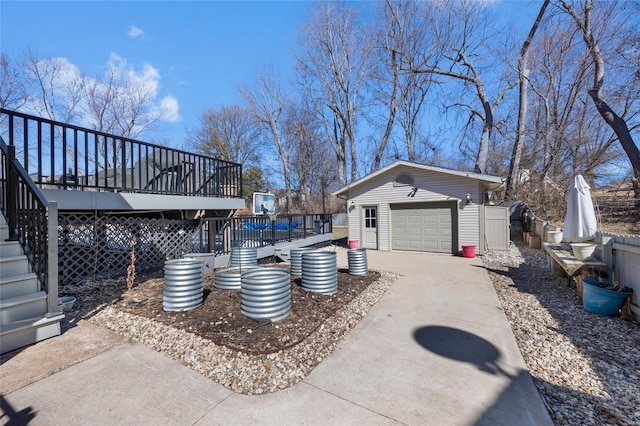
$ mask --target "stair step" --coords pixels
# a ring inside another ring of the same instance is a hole
[[[28,274],[16,275],[4,278],[0,278],[0,299],[13,297],[25,294],[34,293],[40,290],[40,285],[35,274],[33,272]]]
[[[0,326],[0,353],[5,353],[21,347],[29,345],[48,338],[56,336],[60,334],[60,320],[65,317],[63,313],[49,317],[38,316],[11,322]]]
[[[0,240],[0,258],[9,257],[14,257],[19,256],[23,254],[21,248],[19,241],[8,241]]]
[[[6,298],[0,299],[0,324],[7,324],[27,318],[32,318],[36,316],[44,316],[47,311],[47,297],[46,292],[40,290],[39,292],[27,294]]]
[[[0,224],[0,241],[4,241],[7,239],[8,239],[9,234],[9,230],[8,225],[4,224]],[[1,217],[3,218],[3,216],[0,216]]]
[[[18,256],[15,256],[0,258],[0,278],[4,278],[16,275],[21,275],[26,274],[30,272],[30,267],[26,257],[27,256],[22,255]]]

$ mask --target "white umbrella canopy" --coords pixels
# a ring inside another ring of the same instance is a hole
[[[593,204],[590,192],[590,187],[581,175],[576,175],[569,188],[570,189],[567,200],[567,212],[564,225],[564,240],[571,242],[577,242],[591,239],[595,236],[597,229],[597,222]]]

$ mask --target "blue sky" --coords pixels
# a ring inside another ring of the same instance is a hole
[[[257,71],[272,63],[285,85],[292,69],[296,30],[302,25],[314,3],[302,1],[225,2],[209,1],[88,1],[84,2],[28,1],[13,1],[1,0],[0,5],[0,45],[3,52],[13,57],[23,56],[30,47],[39,57],[62,57],[90,76],[104,72],[107,62],[115,57],[124,62],[126,68],[144,77],[151,66],[157,87],[156,101],[168,100],[176,111],[167,119],[160,123],[155,133],[144,135],[141,139],[168,140],[171,146],[183,148],[186,130],[197,126],[199,113],[208,108],[242,102],[236,87],[251,84]],[[495,6],[505,20],[519,19],[523,21],[522,31],[527,32],[538,9],[529,2],[495,1]]]
[[[14,57],[20,56],[30,48],[40,57],[63,57],[88,75],[102,73],[113,54],[126,61],[126,67],[142,75],[145,64],[153,67],[159,75],[158,98],[171,97],[177,100],[179,120],[161,123],[162,133],[157,137],[169,139],[173,146],[182,147],[185,129],[197,125],[198,115],[204,109],[241,101],[236,89],[240,85],[250,85],[256,72],[268,64],[286,75],[293,65],[291,52],[295,31],[305,19],[306,11],[313,4],[305,2],[153,2],[149,1],[127,2],[56,2],[6,1],[0,2],[0,43],[3,52]]]

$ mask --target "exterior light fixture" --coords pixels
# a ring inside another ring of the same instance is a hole
[[[472,198],[470,193],[467,193],[466,196],[466,201],[467,205],[471,204],[472,202]]]

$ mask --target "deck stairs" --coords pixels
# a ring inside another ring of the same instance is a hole
[[[0,213],[0,353],[5,353],[60,334],[60,320],[64,318],[64,314],[58,313],[52,315],[47,313],[47,293],[42,290],[39,282],[20,246],[17,241],[7,241],[9,232],[4,216]]]

